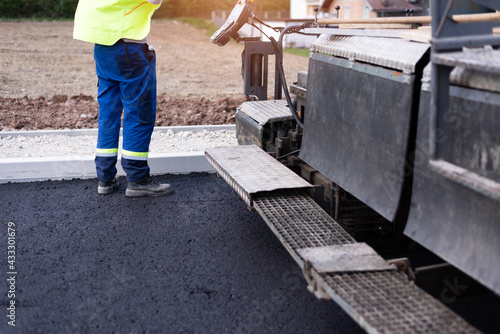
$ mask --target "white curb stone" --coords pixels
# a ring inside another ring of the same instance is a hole
[[[15,182],[26,182],[50,180],[86,179],[97,178],[93,156],[87,156],[69,155],[71,156],[47,157],[11,158],[0,158],[0,183]],[[173,174],[185,174],[195,172],[214,172],[213,168],[206,161],[204,151],[191,151],[189,152],[157,153],[150,153],[148,161],[150,166],[152,175]],[[73,136],[97,136],[97,130],[33,131],[0,132],[0,137],[31,137],[64,135]],[[172,133],[185,132],[214,131],[235,131],[235,125],[224,125],[220,126],[203,126],[169,127],[156,128],[155,131]],[[117,166],[119,176],[125,175],[119,158]]]

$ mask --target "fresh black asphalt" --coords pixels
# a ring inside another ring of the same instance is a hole
[[[158,181],[171,183],[175,190],[175,195],[161,198],[126,198],[124,184],[113,194],[106,196],[97,195],[97,180],[55,181],[0,185],[0,257],[0,271],[4,284],[0,285],[0,301],[3,310],[0,314],[0,333],[358,333],[362,330],[332,301],[318,300],[306,290],[306,284],[298,267],[257,213],[248,210],[244,203],[223,180],[212,174],[157,176]],[[15,262],[8,263],[8,245],[15,245]],[[15,327],[11,326],[13,313],[7,309],[13,300],[15,304]]]

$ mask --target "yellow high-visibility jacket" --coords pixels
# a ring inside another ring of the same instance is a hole
[[[121,39],[142,40],[149,34],[151,22],[151,17],[160,4],[151,4],[150,2],[161,3],[161,1],[121,0],[80,0],[77,7],[74,24],[73,38],[93,43],[105,45],[112,45]]]

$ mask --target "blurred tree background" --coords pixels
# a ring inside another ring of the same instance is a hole
[[[9,18],[68,18],[73,17],[78,0],[0,0],[0,17]]]
[[[64,18],[69,19],[73,17],[78,1],[79,0],[0,0],[0,17],[9,18],[49,18],[53,19]],[[164,0],[162,5],[155,15],[156,18],[163,17],[171,18],[182,17],[187,17],[210,18],[212,10],[231,10],[238,0]],[[285,11],[289,10],[290,0],[254,0],[254,6],[256,10],[277,11]]]

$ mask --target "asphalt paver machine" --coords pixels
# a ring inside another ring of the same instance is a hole
[[[254,15],[251,1],[239,1],[224,26],[212,36],[212,41],[222,47],[232,39],[244,42],[243,64],[244,92],[249,100],[238,108],[236,119],[239,147],[207,149],[206,156],[214,168],[266,222],[301,268],[312,292],[317,296],[334,300],[368,332],[417,333],[438,333],[475,332],[479,331],[446,306],[461,295],[483,290],[496,296],[500,295],[500,117],[500,2],[491,0],[431,1],[431,17],[394,17],[356,20],[318,19],[300,25],[277,29],[281,34],[278,40],[242,37],[237,33],[244,24],[266,24]],[[283,69],[283,41],[288,34],[301,32],[318,36],[311,46],[308,71],[298,73],[297,80],[288,88]],[[268,58],[272,55],[276,58],[274,99],[267,99]],[[379,29],[386,23],[406,25],[414,30]],[[344,29],[344,24],[362,24],[364,29]],[[480,8],[480,13],[456,14],[466,12]]]

